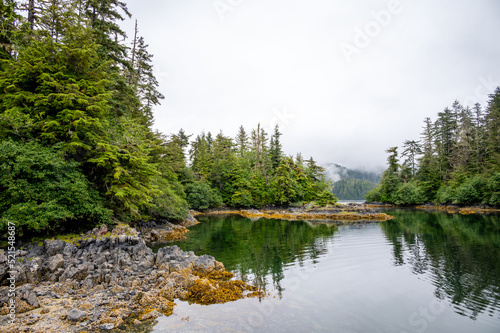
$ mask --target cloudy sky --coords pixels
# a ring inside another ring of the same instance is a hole
[[[234,136],[241,123],[248,131],[259,123],[270,131],[275,123],[281,127],[284,149],[287,154],[303,153],[304,157],[312,156],[321,163],[334,162],[350,167],[377,168],[385,165],[385,149],[402,143],[406,139],[418,139],[424,117],[433,117],[458,98],[464,104],[485,103],[487,96],[500,83],[500,19],[500,0],[343,0],[125,0],[134,18],[123,23],[129,36],[133,36],[133,20],[138,19],[140,35],[144,37],[154,58],[155,72],[165,99],[155,111],[155,127],[165,133],[176,133],[181,127],[188,133],[197,134],[204,130]]]

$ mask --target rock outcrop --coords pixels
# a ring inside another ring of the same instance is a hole
[[[198,293],[200,284],[210,284],[209,291],[217,290],[219,284],[207,275],[219,273],[226,280],[232,273],[225,272],[223,264],[208,255],[197,256],[192,252],[185,252],[176,246],[165,247],[154,253],[139,236],[137,230],[121,225],[112,232],[76,241],[72,243],[60,240],[45,240],[41,246],[33,246],[27,251],[18,251],[17,260],[13,271],[0,270],[0,324],[3,332],[79,332],[96,329],[108,330],[118,327],[131,320],[154,320],[158,315],[147,315],[153,311],[159,314],[168,315],[172,313],[175,298],[190,299],[195,296],[194,287]],[[9,323],[8,296],[10,277],[15,277],[16,293],[15,297],[16,309],[16,323]],[[251,286],[245,285],[240,291],[240,299],[255,289]],[[5,267],[7,258],[4,254],[0,254],[0,266]]]

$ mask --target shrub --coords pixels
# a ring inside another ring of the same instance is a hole
[[[316,199],[316,203],[321,206],[333,205],[334,204],[338,201],[337,197],[327,190],[323,190],[317,195]]]
[[[413,205],[420,204],[424,203],[426,199],[423,190],[413,182],[408,182],[410,183],[403,184],[396,194],[396,199],[395,203],[399,205]]]
[[[40,232],[45,230],[54,229],[62,225],[72,223],[72,227],[85,223],[96,225],[100,223],[109,223],[111,211],[103,207],[101,198],[98,192],[92,188],[85,176],[81,173],[77,161],[65,161],[62,151],[56,147],[45,147],[36,142],[20,143],[9,140],[0,142],[0,230],[5,230],[9,221],[17,224],[20,233],[27,231]]]
[[[494,206],[500,206],[500,172],[497,172],[487,179],[487,187],[489,194],[487,198],[486,198],[487,203]]]
[[[380,186],[377,186],[366,194],[365,197],[366,201],[369,202],[379,202],[382,200],[381,197],[381,193]]]
[[[484,179],[480,176],[476,176],[467,180],[461,185],[457,188],[454,196],[453,197],[453,203],[462,205],[482,203],[486,186]]]
[[[153,201],[154,207],[150,208],[150,213],[153,217],[157,218],[172,219],[170,220],[180,221],[184,220],[187,216],[189,212],[188,202],[179,195],[167,184],[161,187],[162,194],[154,198]]]
[[[198,181],[186,185],[185,190],[187,196],[186,198],[190,207],[192,208],[201,210],[210,208],[219,207],[223,205],[223,201],[220,195],[215,191],[211,189],[209,185],[203,182]]]
[[[455,191],[451,186],[443,186],[437,191],[435,201],[439,204],[445,204],[450,203],[452,202],[454,197]]]
[[[251,193],[248,190],[244,189],[245,190],[237,191],[231,196],[230,205],[234,207],[254,207],[254,204]]]

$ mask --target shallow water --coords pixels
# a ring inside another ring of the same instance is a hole
[[[387,212],[397,218],[383,223],[356,224],[337,227],[331,224],[261,219],[255,221],[237,216],[199,218],[203,223],[191,227],[186,240],[175,243],[183,249],[212,255],[240,278],[262,288],[270,295],[262,299],[246,299],[229,303],[205,306],[178,301],[172,316],[160,318],[150,332],[394,332],[500,332],[500,215],[464,216],[457,214],[435,213],[395,210]]]

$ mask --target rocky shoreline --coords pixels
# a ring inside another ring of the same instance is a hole
[[[94,332],[109,331],[129,325],[143,325],[153,321],[162,314],[167,315],[172,314],[175,299],[188,300],[203,304],[220,303],[246,297],[263,296],[256,288],[238,280],[231,280],[232,274],[224,270],[224,265],[208,255],[197,256],[192,252],[184,252],[176,246],[166,246],[155,253],[146,245],[146,241],[160,240],[183,237],[185,227],[162,224],[148,225],[138,225],[142,233],[126,225],[119,225],[110,232],[105,229],[95,229],[84,237],[69,241],[49,238],[41,244],[32,244],[23,250],[17,250],[15,268],[10,271],[7,265],[8,259],[5,252],[0,252],[0,324],[3,332]],[[11,297],[15,304],[15,321],[9,316]],[[13,280],[15,285],[15,297],[9,294],[9,286]]]
[[[181,240],[188,231],[187,227],[198,223],[194,216],[201,214],[238,214],[252,219],[265,218],[333,222],[385,221],[393,218],[365,205],[351,204],[325,208],[319,207],[293,207],[285,209],[237,210],[220,209],[202,212],[191,212],[190,217],[179,225],[164,221],[139,222],[131,226],[119,224],[110,231],[104,226],[72,239],[47,239],[40,243],[30,243],[16,253],[16,261],[13,270],[9,269],[7,253],[0,251],[0,324],[3,332],[75,332],[79,333],[92,332],[119,331],[124,328],[150,326],[158,316],[172,314],[175,299],[188,300],[202,304],[221,303],[247,297],[262,297],[263,293],[242,281],[232,279],[233,274],[224,270],[224,265],[208,255],[197,256],[190,252],[184,252],[176,246],[165,246],[155,253],[145,244]],[[15,321],[9,315],[11,298],[15,304]],[[9,295],[9,286],[13,280],[15,285],[15,296]]]
[[[341,223],[358,222],[380,222],[393,219],[394,217],[378,211],[373,207],[362,204],[357,204],[354,203],[345,205],[339,204],[331,207],[305,206],[301,207],[277,208],[270,208],[258,210],[254,209],[242,210],[220,209],[216,210],[210,210],[202,212],[194,212],[195,216],[202,215],[216,215],[237,214],[255,220],[261,218],[291,220],[320,221]]]

